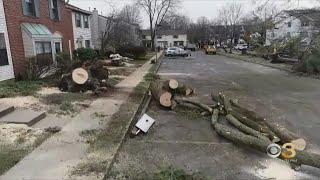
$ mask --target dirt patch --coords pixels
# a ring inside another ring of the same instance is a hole
[[[39,129],[31,128],[25,125],[5,124],[1,124],[0,127],[0,174],[2,174],[8,170],[21,160],[25,156],[42,143],[46,139],[52,134],[48,133],[43,130]]]
[[[20,97],[6,98],[1,98],[0,100],[0,104],[3,104],[9,106],[13,106],[19,108],[29,108],[33,109],[37,107],[37,109],[44,106],[45,105],[41,103],[38,98],[31,96],[18,96]]]

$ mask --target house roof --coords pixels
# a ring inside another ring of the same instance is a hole
[[[52,34],[51,31],[45,26],[41,24],[27,23],[22,23],[21,26],[26,32],[30,34],[30,36],[34,37],[35,36],[41,36],[46,37],[50,36],[51,38]]]
[[[293,16],[301,20],[306,20],[314,22],[316,22],[317,25],[320,25],[320,10],[318,9],[302,9],[298,10],[288,10],[283,12],[285,12],[291,16]]]
[[[188,34],[183,30],[158,30],[156,34],[159,35],[177,35]],[[142,35],[150,35],[150,30],[148,29],[144,30],[142,30]]]
[[[91,15],[92,13],[91,12],[80,8],[70,4],[67,4],[66,6],[67,8],[72,10],[73,11],[79,12],[84,14]]]

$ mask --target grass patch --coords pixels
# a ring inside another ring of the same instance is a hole
[[[203,111],[199,109],[195,108],[191,108],[179,106],[177,106],[175,110],[175,111],[178,115],[183,117],[188,120],[203,119],[208,119],[200,114],[203,112]]]
[[[26,149],[17,149],[16,147],[12,146],[4,145],[0,145],[0,174],[2,174],[8,170],[16,164],[27,154],[28,154],[28,150]]]
[[[121,82],[124,78],[117,77],[114,77],[110,78],[107,80],[109,85],[114,86]]]
[[[70,103],[74,102],[78,102],[90,99],[94,98],[93,97],[91,94],[81,93],[60,93],[56,94],[52,94],[41,97],[41,101],[46,104],[51,105],[58,105],[69,102]]]
[[[80,136],[87,138],[87,143],[90,143],[89,153],[101,154],[113,152],[117,146],[122,140],[125,131],[126,131],[130,121],[133,116],[138,108],[146,90],[147,90],[147,82],[141,82],[134,90],[127,101],[121,105],[118,112],[112,116],[112,120],[105,129],[101,130],[91,131],[85,131],[81,132]],[[72,172],[73,174],[82,175],[93,173],[99,174],[100,173],[105,173],[108,167],[109,163],[108,159],[100,158],[98,159],[91,159],[90,161],[84,162],[78,165]],[[99,113],[95,115],[100,116]]]
[[[91,94],[79,93],[61,93],[57,94],[52,94],[44,96],[43,96],[40,98],[41,102],[42,102],[48,105],[53,105],[53,107],[47,112],[52,114],[67,115],[73,115],[80,111],[75,105],[74,102],[81,102],[81,101],[93,99],[93,97]]]
[[[146,170],[138,169],[133,169],[122,171],[114,171],[110,172],[110,179],[130,179],[143,180],[147,179],[154,180],[208,180],[210,179],[203,175],[199,172],[194,172],[188,173],[182,169],[179,169],[172,166],[162,168],[153,172],[147,172]]]
[[[92,173],[100,174],[101,173],[106,173],[108,167],[110,162],[110,152],[114,153],[114,152],[123,138],[124,134],[127,130],[128,126],[130,126],[131,120],[135,114],[138,110],[140,104],[145,94],[149,87],[150,83],[150,79],[145,77],[145,80],[139,83],[134,89],[125,103],[121,105],[117,113],[114,114],[111,119],[113,119],[107,124],[109,125],[102,130],[90,132],[82,132],[80,135],[87,138],[87,142],[90,144],[89,153],[99,154],[101,158],[90,159],[90,161],[84,162],[77,166],[71,173],[79,175],[84,175]],[[152,66],[154,72],[158,64]],[[94,114],[98,117],[101,116],[98,114]]]
[[[45,85],[46,85],[46,82],[42,81],[20,81],[16,82],[13,80],[10,80],[6,81],[0,82],[0,98],[5,98],[19,96],[26,96],[33,95],[38,91]]]
[[[31,146],[22,148],[17,145],[8,145],[0,144],[0,175],[4,173],[14,166],[15,165],[23,158],[33,150],[43,143],[43,142],[53,134],[50,133],[45,133],[45,134],[37,138],[36,142]],[[18,140],[17,143],[21,143],[22,140]]]
[[[134,60],[137,61],[147,61],[151,59],[152,57],[156,55],[156,53],[154,52],[149,52],[144,56],[140,57]]]
[[[195,173],[189,174],[185,172],[185,171],[181,169],[177,169],[171,166],[164,168],[154,174],[154,179],[159,180],[207,180],[207,178],[200,173]]]

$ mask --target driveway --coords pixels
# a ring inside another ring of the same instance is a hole
[[[250,179],[267,179],[271,178],[282,179],[318,179],[320,173],[318,169],[304,166],[300,172],[293,171],[287,164],[282,161],[268,158],[265,154],[232,144],[217,135],[210,127],[209,120],[195,116],[190,112],[176,112],[159,109],[153,101],[149,109],[148,114],[155,118],[157,122],[147,135],[127,140],[121,150],[111,172],[111,178],[120,177],[133,178],[144,177],[158,171],[163,167],[172,166],[191,173],[198,172],[206,176],[210,179]],[[283,124],[291,130],[299,134],[307,140],[309,150],[319,153],[320,136],[318,132],[320,128],[320,81],[315,79],[300,77],[267,67],[221,56],[209,56],[199,51],[194,53],[192,59],[174,58],[165,58],[158,74],[165,78],[174,78],[195,87],[197,94],[196,98],[205,103],[211,103],[210,93],[221,91],[230,97],[240,99],[240,103],[268,118]]]

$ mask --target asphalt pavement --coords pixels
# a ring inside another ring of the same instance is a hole
[[[163,168],[170,166],[185,170],[190,173],[198,172],[211,179],[319,179],[320,173],[318,169],[305,166],[298,172],[292,170],[288,164],[279,160],[271,159],[265,154],[241,146],[235,145],[220,137],[211,129],[209,120],[193,116],[191,112],[176,112],[160,109],[153,102],[147,113],[157,121],[148,134],[131,139],[126,140],[112,169],[110,179],[124,178],[129,179],[148,179],[150,174],[157,172]],[[304,137],[307,141],[309,151],[320,153],[320,133],[318,133],[320,129],[320,81],[316,79],[301,77],[279,70],[217,55],[205,55],[202,51],[194,52],[191,58],[165,58],[158,74],[164,78],[175,78],[181,82],[186,83],[196,88],[196,94],[195,99],[205,103],[211,103],[210,92],[223,92],[230,97],[239,99],[241,104],[257,112],[263,116],[284,125],[289,129]]]

